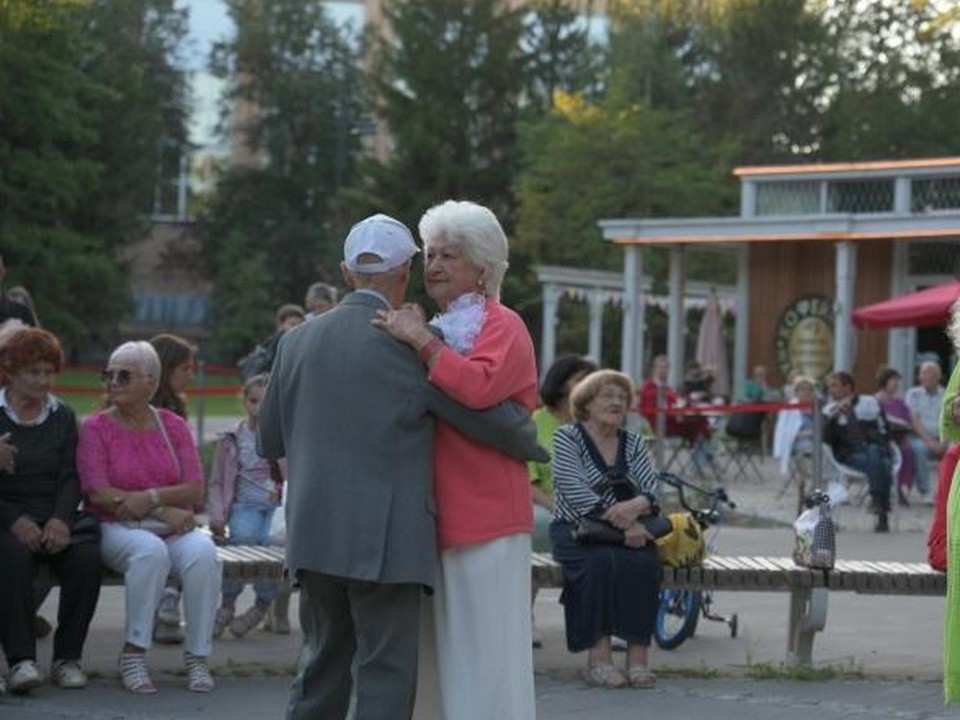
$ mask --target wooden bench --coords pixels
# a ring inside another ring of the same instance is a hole
[[[833,570],[825,571],[797,566],[790,557],[710,556],[699,567],[681,568],[664,567],[663,583],[665,587],[731,591],[781,591],[790,593],[787,659],[788,664],[811,665],[814,635],[825,628],[828,595],[832,590],[867,594],[944,596],[946,592],[946,575],[932,569],[924,563],[910,563],[838,560]],[[559,565],[547,554],[537,554],[532,557],[532,578],[541,587],[561,587],[562,573]]]
[[[722,556],[709,556],[701,566],[686,568],[664,568],[663,583],[665,587],[728,591],[790,592],[787,658],[789,664],[811,665],[814,635],[825,628],[829,591],[843,591],[865,594],[944,596],[946,592],[946,576],[923,563],[910,563],[838,560],[833,570],[825,571],[797,566],[790,557]],[[284,551],[283,547],[242,546],[217,546],[217,552],[222,565],[224,579],[249,582],[259,580],[279,580],[283,577]],[[534,553],[531,558],[531,578],[539,587],[561,587],[563,581],[561,567],[548,553]],[[107,570],[102,581],[106,585],[123,585],[122,577]],[[40,581],[55,584],[55,579],[42,571]]]
[[[217,554],[222,566],[224,580],[249,582],[261,580],[279,580],[283,578],[284,555],[284,547],[244,546],[217,546]],[[122,585],[124,577],[104,567],[103,585]],[[49,571],[49,566],[42,564],[38,583],[56,585],[56,580]]]

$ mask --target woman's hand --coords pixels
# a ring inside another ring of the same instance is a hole
[[[33,553],[37,552],[41,549],[43,534],[40,528],[33,520],[26,516],[21,516],[10,526],[10,532]]]
[[[221,522],[217,522],[211,521],[209,524],[214,542],[219,545],[223,545],[227,543],[225,523]]]
[[[641,523],[635,522],[623,531],[625,538],[624,543],[627,547],[636,548],[644,547],[648,543],[655,540]]]
[[[10,442],[10,432],[0,435],[0,470],[11,473],[15,470],[15,459],[17,452],[17,447]]]
[[[650,509],[649,499],[644,496],[639,496],[628,501],[623,501],[616,503],[608,508],[601,518],[621,530],[626,530],[629,526],[635,522],[640,515],[649,513]]]
[[[153,515],[170,525],[175,534],[185,534],[195,529],[197,525],[195,517],[192,511],[182,508],[169,506],[165,506]]]
[[[115,511],[116,516],[120,519],[125,521],[142,519],[155,507],[147,490],[126,493],[120,500]]]
[[[57,554],[68,546],[70,540],[71,534],[70,528],[61,520],[57,518],[50,518],[44,526],[41,541],[44,549],[51,555]]]
[[[427,328],[421,309],[405,305],[397,310],[382,310],[377,312],[377,317],[372,320],[373,325],[386,331],[395,338],[410,345],[416,349],[420,348],[434,337]]]

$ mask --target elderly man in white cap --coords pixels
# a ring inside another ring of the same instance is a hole
[[[492,445],[518,459],[543,457],[535,443],[535,429],[527,416],[508,405],[477,414],[454,403],[428,383],[415,351],[371,324],[378,310],[400,307],[404,300],[413,256],[419,252],[408,229],[398,221],[379,213],[353,226],[345,242],[342,273],[353,291],[334,309],[289,331],[282,339],[259,414],[259,446],[265,458],[287,457],[287,569],[301,589],[300,620],[305,640],[299,670],[293,683],[286,717],[293,720],[346,718],[351,695],[355,696],[355,720],[401,720],[412,715],[416,688],[421,590],[433,585],[436,560],[435,511],[432,484],[433,414],[440,415],[469,436]]]

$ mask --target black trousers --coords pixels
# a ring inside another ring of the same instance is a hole
[[[40,563],[48,563],[61,587],[58,611],[57,629],[54,638],[54,660],[80,660],[90,624],[98,601],[102,576],[102,564],[98,542],[83,542],[71,545],[55,555],[34,554],[7,529],[0,529],[0,631],[0,641],[10,667],[21,660],[36,660],[36,639],[34,633],[34,619],[36,608],[34,584]]]

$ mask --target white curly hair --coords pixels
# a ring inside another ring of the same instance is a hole
[[[483,268],[483,289],[486,296],[499,299],[502,280],[509,265],[508,260],[509,248],[506,236],[495,214],[487,207],[468,201],[449,200],[429,208],[420,219],[418,228],[425,247],[442,237],[460,242],[467,258],[478,267]]]

